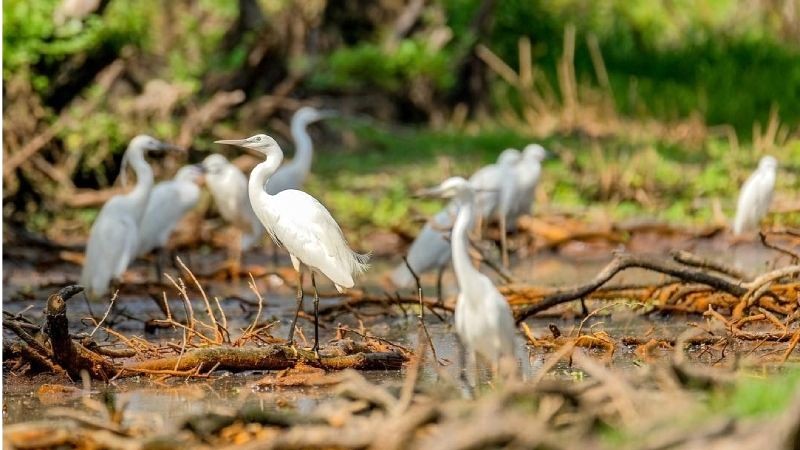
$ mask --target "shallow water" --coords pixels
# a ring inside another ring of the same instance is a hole
[[[160,383],[144,376],[114,381],[108,384],[93,382],[88,393],[45,395],[37,394],[38,385],[49,382],[46,375],[31,380],[5,371],[3,387],[5,424],[43,417],[49,405],[83,407],[84,397],[99,399],[103,393],[112,393],[117,405],[124,405],[124,420],[128,425],[166,430],[176,427],[188,416],[209,411],[223,412],[248,405],[270,408],[294,407],[301,411],[313,409],[319,399],[331,395],[331,389],[323,387],[252,389],[253,382],[264,376],[264,372],[220,373],[207,380],[170,380]],[[3,303],[4,310],[16,313],[27,309],[29,317],[40,318],[46,296],[80,275],[78,266],[60,262],[44,269],[22,258],[5,257]],[[609,261],[609,252],[587,245],[576,244],[558,253],[543,253],[530,256],[513,266],[513,275],[520,280],[543,285],[560,286],[586,282]],[[582,330],[605,331],[615,338],[627,336],[674,337],[694,324],[702,324],[702,318],[692,317],[650,318],[617,308],[612,316],[599,315],[586,321]],[[420,335],[417,316],[410,309],[407,314],[369,316],[365,310],[359,318],[351,314],[342,314],[325,322],[321,337],[324,342],[333,335],[336,323],[356,328],[362,325],[374,333],[414,350]],[[429,356],[421,370],[419,383],[423,388],[456,381],[458,373],[459,351],[449,314],[442,321],[427,313],[426,320],[440,365]],[[774,260],[774,254],[759,245],[747,244],[731,248],[721,240],[708,240],[682,246],[698,254],[726,260],[749,272],[759,271]],[[232,298],[239,297],[252,302],[256,298],[245,279],[235,282],[202,281],[203,286],[209,295],[219,297],[228,318],[230,331],[245,328],[254,318],[256,308]],[[295,305],[294,293],[274,275],[256,279],[256,286],[266,300],[263,318],[272,317],[281,321],[271,334],[284,337]],[[153,300],[144,294],[123,294],[117,302],[126,315],[139,319],[160,318],[161,314]],[[536,376],[551,353],[527,347],[524,338],[517,333],[517,355],[522,375],[527,378]],[[536,336],[549,334],[548,325],[556,325],[566,336],[578,327],[581,320],[537,319],[527,321]],[[375,292],[384,291],[382,276],[391,266],[389,261],[375,261],[369,277],[362,282],[366,289]],[[73,331],[90,331],[79,319],[88,314],[86,302],[77,297],[69,303],[70,324]],[[617,369],[641,365],[633,350],[622,346],[613,354],[612,363]],[[657,281],[662,277],[632,269],[618,276],[611,283],[639,283]],[[366,377],[385,386],[400,386],[405,373],[401,372],[365,372]],[[140,335],[144,333],[141,320],[124,319],[113,325],[117,330]],[[548,376],[578,379],[583,374],[561,361]],[[201,274],[222,259],[217,254],[191,266]],[[269,267],[272,263],[256,252],[247,256],[246,264]],[[151,269],[142,263],[132,269],[132,280],[145,280]],[[691,349],[698,363],[722,360],[703,353],[705,349]],[[457,290],[449,270],[444,277],[445,294],[449,296]],[[313,324],[302,318],[299,323],[306,336],[313,336]],[[435,282],[435,275],[427,274],[422,278],[427,294]],[[170,339],[175,333],[162,330],[147,339]],[[173,307],[179,307],[174,289],[167,288]],[[337,298],[321,298],[321,306],[338,303]],[[488,369],[482,366],[476,377],[486,379]],[[331,286],[321,282],[320,291],[331,292]],[[311,311],[311,302],[308,296],[305,302],[306,311]],[[655,247],[651,251],[661,253],[668,249]],[[94,305],[95,315],[104,306]],[[192,299],[200,298],[191,287]]]

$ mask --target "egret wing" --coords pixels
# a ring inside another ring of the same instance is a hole
[[[137,224],[131,216],[118,209],[103,209],[92,227],[89,240],[86,249],[86,256],[81,278],[81,282],[87,290],[90,295],[104,295],[108,290],[108,286],[113,278],[122,274],[127,268],[137,249],[138,237]]]
[[[366,268],[366,258],[353,252],[349,247],[341,229],[327,209],[313,197],[301,191],[287,190],[279,193],[263,204],[266,210],[271,210],[274,216],[269,232],[290,252],[306,265],[321,272],[339,286],[353,287],[353,274],[363,272]]]

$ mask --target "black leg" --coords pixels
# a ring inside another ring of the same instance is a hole
[[[303,289],[302,285],[303,283],[302,268],[298,272],[298,278],[296,295],[297,303],[297,308],[290,328],[288,340],[288,345],[294,345],[294,337],[295,329],[300,310],[302,309],[303,295]]]
[[[443,298],[442,283],[443,276],[445,269],[446,265],[441,265],[438,269],[436,286],[437,292],[437,303],[442,306],[444,297]]]
[[[314,295],[314,317],[315,321],[314,340],[314,346],[312,350],[317,353],[319,349],[319,317],[318,313],[319,305],[319,298],[315,280],[315,276],[313,270],[311,273],[311,279]]]
[[[178,255],[178,253],[176,249],[172,249],[168,251],[168,257],[173,268],[178,272],[180,272],[180,268],[177,261]],[[189,263],[190,264],[186,267],[191,267],[191,265],[187,259],[187,263]]]
[[[163,272],[163,256],[164,250],[161,248],[157,248],[155,256],[155,277],[159,284],[163,283],[162,282]]]

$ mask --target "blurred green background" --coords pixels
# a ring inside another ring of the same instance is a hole
[[[764,153],[776,154],[782,164],[772,222],[800,223],[796,209],[800,152],[800,0],[608,0],[394,0],[331,2],[324,0],[181,0],[166,2],[151,0],[8,0],[3,3],[4,91],[4,222],[46,232],[85,231],[103,197],[90,194],[113,184],[127,140],[142,132],[192,147],[191,161],[202,159],[214,136],[251,135],[257,130],[276,134],[292,153],[286,125],[294,110],[304,102],[342,110],[342,119],[312,129],[319,149],[309,189],[334,209],[347,209],[342,226],[411,229],[407,219],[411,210],[429,213],[436,205],[407,201],[410,189],[438,181],[445,172],[464,174],[493,159],[503,148],[540,140],[560,157],[549,165],[542,185],[546,204],[568,210],[601,208],[616,218],[645,215],[683,223],[720,222],[732,209],[737,189]],[[166,161],[159,176],[170,176],[177,163]],[[63,219],[72,225],[53,226]]]

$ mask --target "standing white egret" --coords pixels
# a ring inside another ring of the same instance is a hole
[[[320,111],[312,107],[301,107],[293,116],[291,122],[291,134],[295,144],[295,154],[293,159],[279,168],[269,179],[266,186],[267,193],[274,194],[289,189],[301,189],[310,171],[313,157],[313,142],[307,130],[308,125],[319,120],[336,115],[331,111]]]
[[[297,309],[291,327],[288,340],[292,346],[297,318],[303,302],[302,276],[303,266],[310,270],[314,295],[315,334],[313,352],[319,349],[319,323],[318,310],[319,300],[314,273],[321,273],[331,280],[339,292],[354,286],[354,277],[367,269],[368,255],[362,255],[351,250],[341,229],[327,209],[315,198],[304,192],[292,189],[282,191],[274,195],[267,193],[263,187],[280,165],[283,158],[282,150],[273,138],[262,133],[242,140],[220,140],[215,143],[231,145],[252,149],[265,155],[265,161],[257,165],[251,172],[248,187],[249,199],[258,218],[277,244],[281,245],[289,252],[293,266],[298,273],[297,296]]]
[[[484,222],[488,223],[495,218],[500,227],[502,261],[504,268],[509,266],[506,234],[508,218],[512,208],[515,192],[517,185],[515,177],[515,167],[521,157],[519,151],[512,149],[505,149],[498,158],[497,163],[486,166],[480,169],[470,177],[469,182],[478,193],[476,199],[477,212],[481,227]]]
[[[768,211],[773,195],[776,180],[777,160],[771,156],[765,156],[760,159],[758,167],[742,186],[738,200],[736,215],[733,225],[733,231],[736,236],[745,232],[757,229],[761,221]]]
[[[229,269],[234,278],[238,277],[241,253],[248,250],[258,243],[264,236],[264,231],[259,220],[251,206],[247,190],[248,183],[246,175],[237,167],[220,154],[212,154],[203,159],[202,166],[205,172],[205,181],[220,215],[240,231],[240,239],[229,248]]]
[[[123,157],[120,176],[124,182],[126,178],[125,171],[127,164],[132,167],[136,175],[136,186],[129,193],[112,197],[104,204],[92,226],[86,249],[80,284],[84,287],[89,298],[95,298],[107,293],[112,280],[121,277],[137,253],[140,221],[144,213],[153,184],[153,171],[145,159],[145,155],[153,151],[161,151],[177,148],[149,136],[140,135],[132,139]]]
[[[442,299],[441,286],[442,276],[445,268],[450,259],[450,243],[447,236],[455,218],[457,208],[454,203],[450,203],[430,219],[426,223],[409,248],[406,259],[408,267],[405,262],[399,263],[392,272],[390,277],[394,285],[398,287],[408,287],[414,280],[408,265],[418,275],[433,269],[438,269],[437,280],[437,296]]]
[[[509,218],[510,226],[513,226],[517,218],[522,215],[529,214],[535,198],[534,193],[540,177],[542,161],[548,156],[548,152],[539,144],[528,144],[523,151],[521,160],[515,165],[515,172],[517,184],[514,201],[514,205]]]
[[[468,235],[473,223],[476,193],[470,183],[460,177],[454,177],[446,180],[437,187],[423,191],[422,195],[453,198],[459,208],[451,234],[452,254],[452,262],[459,289],[454,315],[457,332],[462,343],[470,355],[480,355],[497,366],[501,358],[514,355],[514,337],[515,323],[508,303],[488,277],[477,270],[472,264],[468,251],[469,244]]]
[[[159,250],[156,267],[158,277],[161,276],[165,248],[170,236],[180,220],[191,210],[196,206],[200,199],[200,188],[203,176],[203,168],[197,165],[188,165],[180,168],[173,179],[157,183],[151,191],[147,205],[139,227],[139,237],[138,256],[143,256],[157,249]]]

